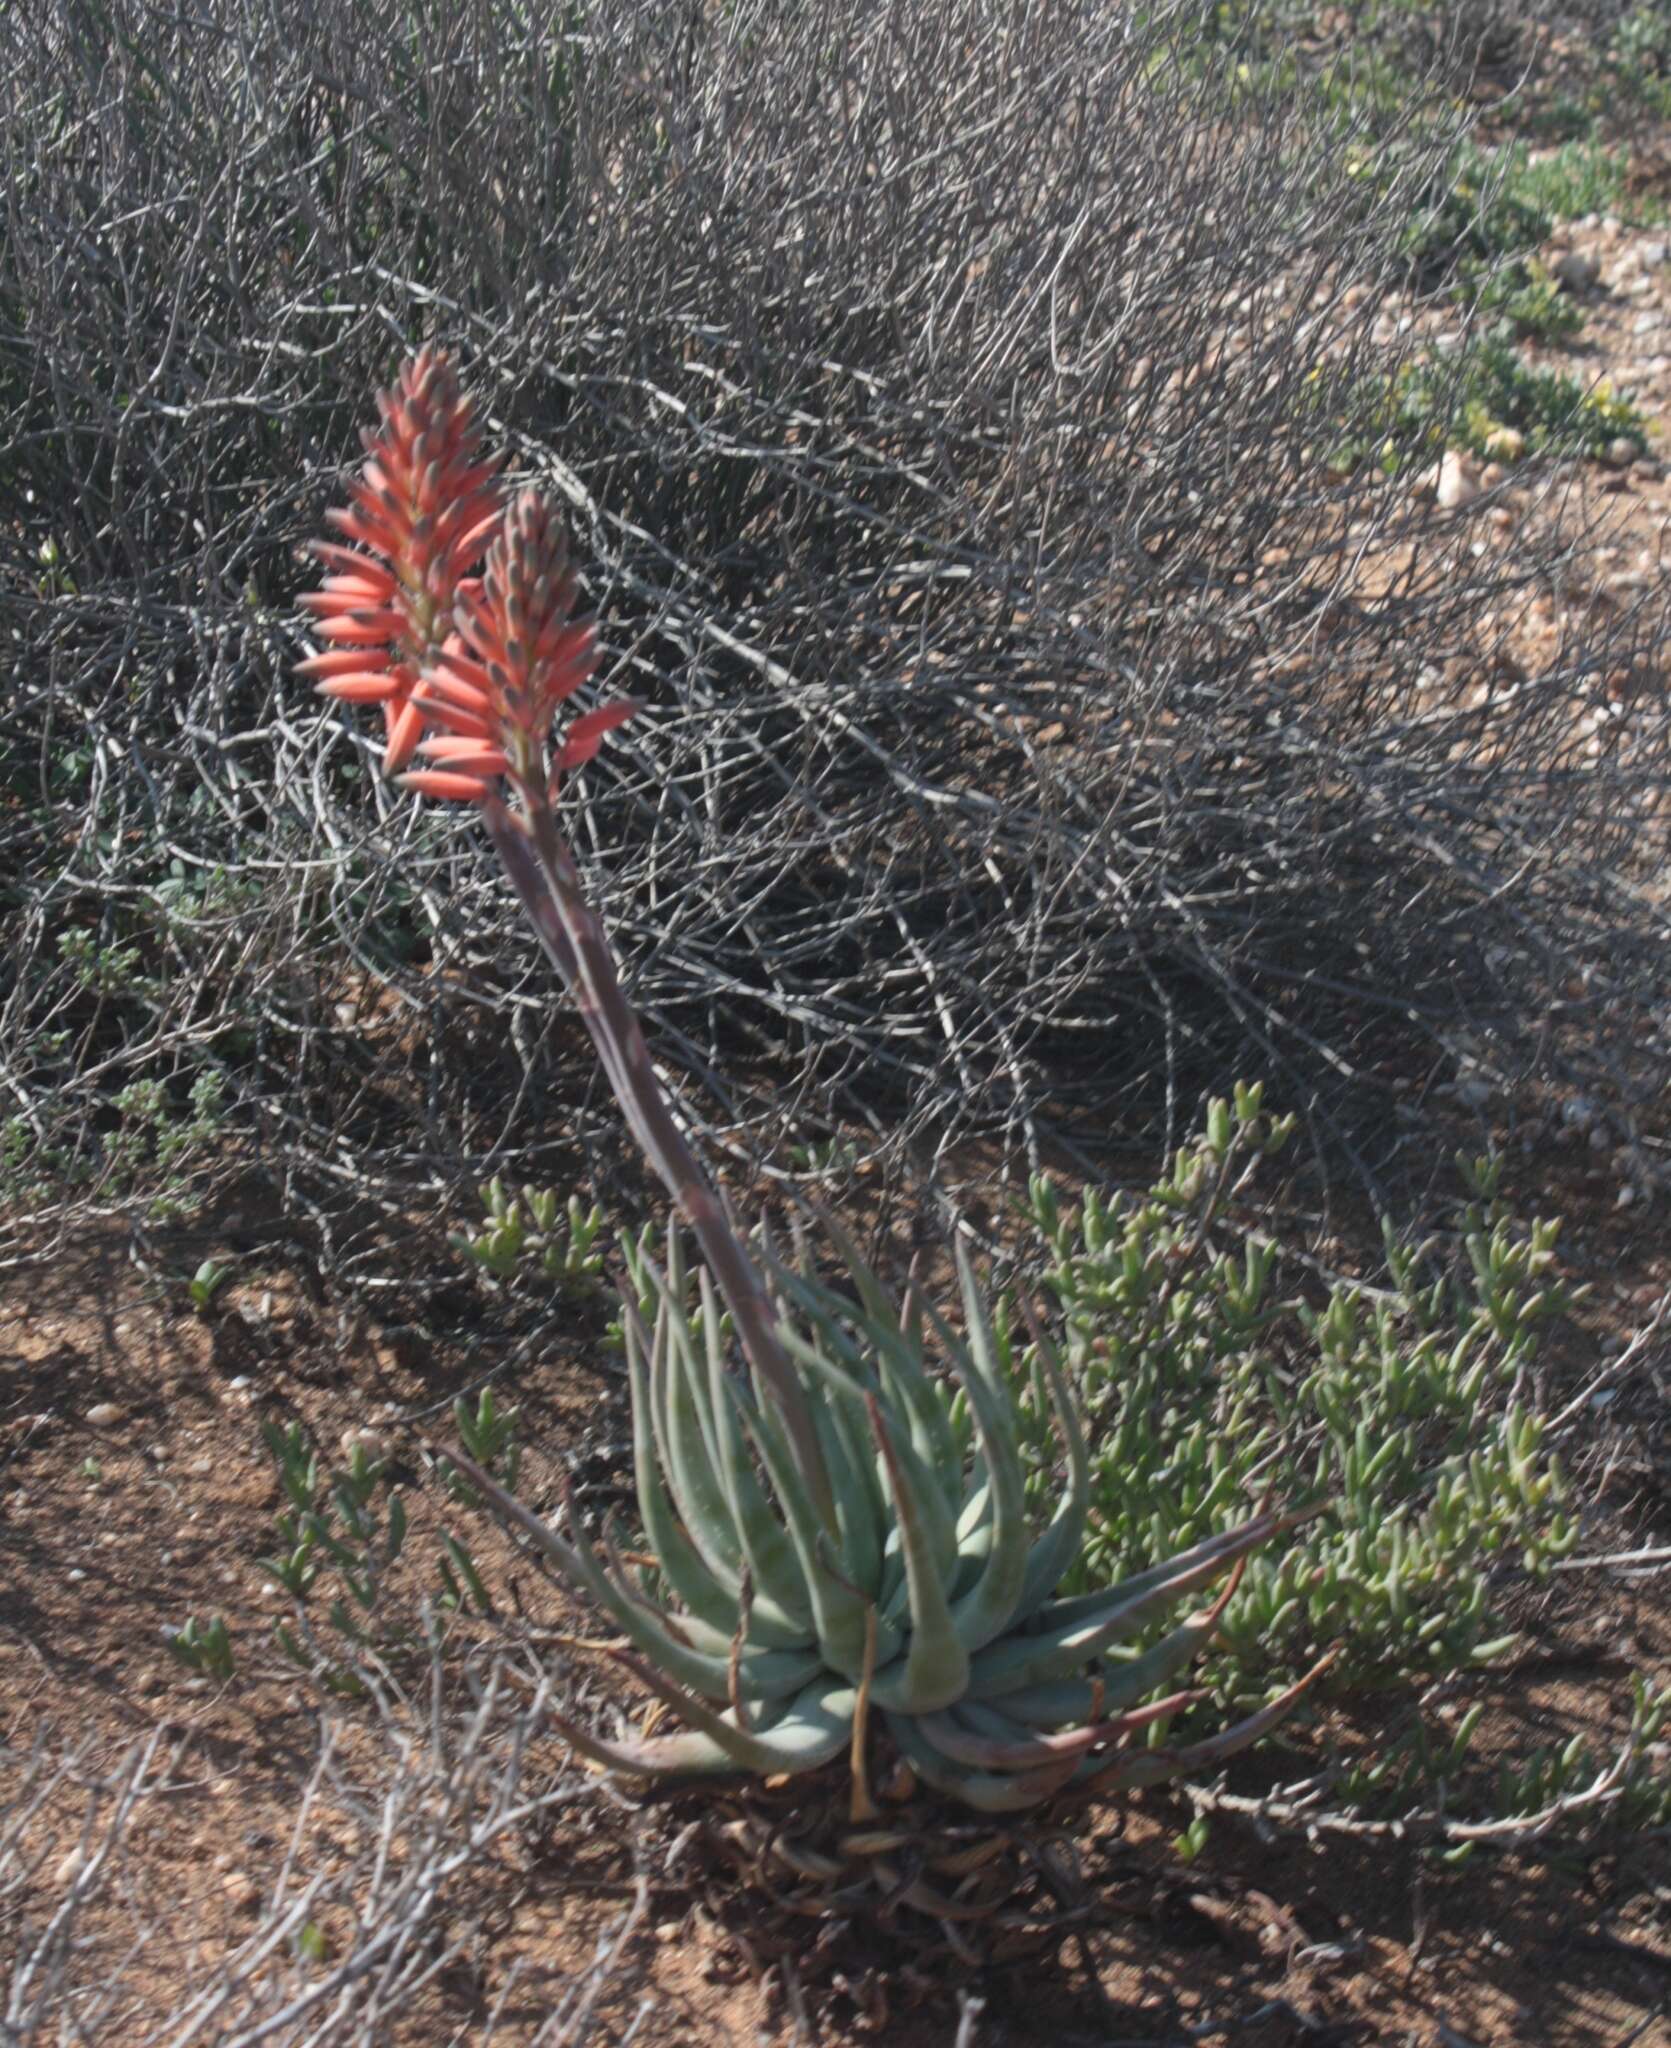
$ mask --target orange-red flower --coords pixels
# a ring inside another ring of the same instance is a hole
[[[353,546],[318,541],[312,548],[330,570],[320,591],[303,596],[329,649],[298,665],[325,694],[353,702],[381,702],[387,729],[385,771],[394,774],[410,759],[424,733],[424,712],[414,700],[420,676],[452,631],[454,608],[500,519],[502,503],[495,460],[482,460],[471,401],[462,394],[449,357],[427,349],[403,367],[396,387],[378,397],[382,429],[362,432],[367,461],[350,488],[351,507],[327,511],[327,519]]]
[[[570,617],[577,593],[562,525],[543,497],[527,490],[512,505],[491,548],[481,582],[461,586],[454,609],[454,631],[420,680],[413,704],[440,732],[421,742],[417,750],[436,765],[402,776],[403,786],[433,797],[482,801],[500,777],[509,777],[535,806],[552,799],[561,773],[593,758],[607,732],[625,721],[636,707],[626,700],[606,704],[575,719],[547,765],[547,749],[558,708],[590,677],[598,660],[593,623]]]

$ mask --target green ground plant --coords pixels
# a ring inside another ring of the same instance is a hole
[[[1634,400],[1602,379],[1586,386],[1568,372],[1528,365],[1505,334],[1472,337],[1459,347],[1425,352],[1385,378],[1371,379],[1352,388],[1334,425],[1327,458],[1330,468],[1345,472],[1372,461],[1390,476],[1432,461],[1446,446],[1460,446],[1488,459],[1497,453],[1503,428],[1514,430],[1526,455],[1607,457],[1621,440],[1644,453],[1648,442],[1648,425]]]
[[[1369,1761],[1334,1761],[1331,1771],[1331,1793],[1354,1813],[1372,1819],[1394,1819],[1420,1810],[1440,1814],[1468,1803],[1490,1816],[1477,1838],[1443,1843],[1434,1852],[1448,1865],[1461,1865],[1489,1846],[1493,1830],[1512,1841],[1520,1824],[1534,1824],[1564,1805],[1598,1814],[1613,1831],[1626,1834],[1663,1829],[1671,1819],[1671,1772],[1666,1763],[1662,1737],[1671,1717],[1671,1694],[1637,1674],[1630,1682],[1628,1723],[1622,1740],[1605,1756],[1584,1733],[1492,1763],[1475,1754],[1486,1704],[1475,1701],[1451,1727],[1435,1733],[1420,1712],[1413,1714],[1380,1755]]]
[[[201,1204],[200,1172],[214,1161],[226,1127],[224,1076],[213,1068],[199,1068],[182,1095],[156,1078],[135,1079],[112,1094],[103,1130],[93,1144],[75,1141],[52,1118],[15,1116],[0,1122],[0,1203],[29,1209],[59,1200],[74,1191],[87,1200],[136,1204],[151,1222],[162,1224],[190,1220]],[[75,955],[87,977],[106,977],[117,990],[131,986],[131,961],[108,954]]]
[[[1540,1421],[1513,1393],[1530,1371],[1540,1329],[1569,1303],[1555,1272],[1556,1223],[1519,1226],[1500,1198],[1495,1164],[1462,1160],[1470,1197],[1458,1222],[1459,1272],[1435,1268],[1435,1249],[1385,1230],[1387,1273],[1377,1286],[1334,1285],[1325,1295],[1281,1292],[1283,1261],[1275,1243],[1250,1238],[1233,1253],[1220,1243],[1229,1207],[1287,1135],[1251,1088],[1210,1106],[1205,1132],[1146,1194],[1113,1204],[1091,1191],[1070,1218],[1047,1180],[1034,1181],[1031,1217],[1053,1253],[1044,1281],[1068,1321],[1068,1371],[1085,1405],[1092,1466],[1090,1534],[1072,1583],[1086,1588],[1122,1577],[1212,1530],[1251,1492],[1329,1502],[1328,1512],[1292,1535],[1279,1558],[1252,1559],[1223,1620],[1210,1680],[1232,1699],[1251,1695],[1302,1643],[1340,1643],[1334,1684],[1357,1689],[1485,1664],[1510,1647],[1491,1589],[1509,1567],[1539,1577],[1575,1540],[1558,1464],[1543,1451]],[[1043,1494],[1051,1484],[1042,1462],[1033,1484]]]
[[[506,1283],[519,1274],[540,1277],[570,1299],[585,1300],[597,1292],[603,1270],[603,1254],[598,1240],[605,1224],[602,1210],[595,1203],[588,1208],[573,1194],[561,1211],[558,1191],[525,1185],[518,1196],[509,1193],[503,1180],[496,1176],[479,1190],[487,1221],[484,1230],[455,1237],[453,1243],[496,1281]]]
[[[1562,289],[1536,254],[1560,223],[1598,212],[1648,219],[1657,209],[1631,200],[1628,155],[1618,147],[1576,140],[1536,156],[1523,139],[1488,148],[1472,143],[1462,146],[1411,217],[1402,246],[1417,290],[1440,293],[1483,319],[1496,339],[1533,339],[1555,345],[1572,339],[1583,329],[1584,313],[1576,298]]]
[[[470,1547],[445,1525],[439,1530],[433,1617],[414,1599],[394,1598],[389,1582],[407,1550],[408,1515],[386,1446],[364,1431],[346,1445],[340,1462],[326,1463],[300,1423],[267,1420],[260,1429],[284,1502],[274,1519],[274,1548],[255,1562],[260,1573],[288,1598],[290,1612],[273,1620],[270,1645],[329,1698],[358,1699],[387,1671],[443,1649],[448,1615],[494,1617],[496,1611]],[[507,1487],[515,1487],[520,1458],[517,1410],[497,1407],[491,1388],[482,1388],[474,1405],[461,1396],[455,1404],[454,1423],[471,1456]],[[224,1616],[193,1617],[163,1633],[167,1648],[182,1666],[225,1685],[237,1675],[239,1655]],[[479,1507],[479,1499],[459,1473],[443,1461],[438,1474],[449,1497],[462,1506]]]

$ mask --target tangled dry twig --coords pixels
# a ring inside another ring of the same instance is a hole
[[[193,27],[141,0],[85,0],[3,45],[9,116],[0,145],[0,469],[14,514],[0,535],[0,595],[14,681],[0,715],[9,954],[0,987],[0,1066],[9,1177],[23,1228],[133,1202],[123,1160],[161,1144],[125,1090],[154,1078],[172,1114],[203,1073],[348,1269],[379,1226],[451,1191],[541,1110],[607,1174],[591,1112],[549,1056],[555,1023],[487,865],[354,772],[352,732],[289,690],[296,543],[349,455],[362,392],[426,332],[459,345],[522,465],[567,501],[621,682],[653,708],[577,800],[576,829],[668,1069],[713,1142],[756,1155],[825,1124],[931,1158],[970,1129],[1014,1141],[1161,1114],[1176,1141],[1202,1088],[1259,1069],[1365,1177],[1422,1169],[1428,1098],[1460,1078],[1565,1074],[1623,1128],[1667,1078],[1663,908],[1643,874],[1666,772],[1666,722],[1587,723],[1603,681],[1665,643],[1658,600],[1564,643],[1542,671],[1507,684],[1497,655],[1523,607],[1579,577],[1584,524],[1558,473],[1509,550],[1490,544],[1484,504],[1437,520],[1366,474],[1342,480],[1325,463],[1328,424],[1409,348],[1376,326],[1402,225],[1450,143],[1442,125],[1366,184],[1343,168],[1377,138],[1313,100],[1238,84],[1233,44],[1190,56],[1198,9],[940,7],[598,5],[549,35],[515,6],[229,4]],[[372,1027],[425,1061],[423,1136],[382,1101]],[[488,1061],[481,1011],[510,1012],[521,1064]]]

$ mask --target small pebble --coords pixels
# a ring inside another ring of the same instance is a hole
[[[357,1448],[363,1450],[368,1463],[376,1465],[389,1457],[389,1440],[377,1430],[362,1426],[349,1428],[342,1433],[340,1445],[344,1458],[351,1460]]]
[[[1454,450],[1447,451],[1441,462],[1436,495],[1439,506],[1446,510],[1462,509],[1479,496],[1479,486],[1471,465],[1463,455]]]
[[[1634,462],[1641,451],[1634,440],[1621,436],[1610,442],[1606,451],[1606,459],[1611,466],[1622,469],[1627,468]]]
[[[55,1868],[55,1879],[58,1884],[66,1886],[73,1884],[84,1868],[85,1860],[81,1848],[77,1846],[68,1851]]]
[[[1578,251],[1568,250],[1557,257],[1552,267],[1554,277],[1562,289],[1572,294],[1579,294],[1594,286],[1599,276],[1599,265],[1594,257]]]
[[[100,1402],[87,1409],[86,1420],[95,1427],[104,1428],[113,1427],[123,1419],[123,1411],[112,1402]]]
[[[229,1901],[237,1911],[251,1914],[259,1909],[261,1896],[260,1888],[248,1874],[240,1871],[228,1871],[223,1880],[223,1885]]]

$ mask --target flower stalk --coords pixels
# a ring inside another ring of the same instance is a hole
[[[483,804],[484,823],[541,944],[573,997],[633,1135],[690,1228],[733,1317],[740,1344],[759,1385],[787,1431],[797,1471],[826,1530],[835,1529],[835,1504],[828,1472],[804,1394],[779,1338],[776,1313],[758,1268],[736,1231],[721,1198],[685,1138],[656,1077],[640,1024],[622,988],[600,920],[586,900],[578,872],[544,794],[515,814],[491,791]]]

